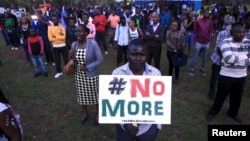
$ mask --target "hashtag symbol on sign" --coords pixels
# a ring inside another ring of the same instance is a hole
[[[119,78],[119,79],[116,77],[114,77],[112,81],[108,84],[111,86],[107,89],[111,92],[111,94],[117,93],[115,94],[118,95],[126,88],[124,87],[123,86],[128,82],[124,81],[124,78]]]

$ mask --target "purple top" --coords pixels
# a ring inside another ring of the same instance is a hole
[[[194,24],[194,39],[195,41],[200,43],[205,44],[209,43],[212,39],[213,28],[213,24],[212,20],[208,19],[205,19],[204,18],[197,20]]]

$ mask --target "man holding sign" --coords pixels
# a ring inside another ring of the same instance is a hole
[[[131,41],[129,45],[128,44],[127,55],[128,63],[120,67],[115,69],[112,73],[112,75],[138,75],[157,76],[161,76],[161,74],[159,70],[152,66],[146,63],[147,59],[147,49],[146,45],[143,41],[139,39],[136,39]],[[118,124],[116,128],[116,131],[117,141],[153,141],[155,140],[158,133],[159,129],[161,129],[161,124],[140,124],[135,123],[131,124]]]

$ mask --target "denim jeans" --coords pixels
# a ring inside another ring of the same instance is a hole
[[[6,31],[7,30],[2,30],[4,29],[0,30],[6,44],[6,45],[10,45],[11,43],[8,35]]]
[[[27,39],[23,39],[23,43],[21,44],[24,50],[25,55],[28,62],[30,62],[31,61],[29,52],[28,51]]]
[[[191,48],[192,46],[194,35],[193,31],[186,31],[186,35],[185,39],[186,43],[186,47]]]
[[[196,63],[199,52],[202,51],[202,57],[201,55],[202,59],[200,69],[204,71],[205,67],[206,59],[207,56],[210,43],[204,44],[202,44],[198,42],[196,42],[195,45],[192,57],[191,62],[190,70],[194,71],[195,67],[195,63]]]
[[[41,70],[43,74],[48,73],[48,70],[45,64],[44,57],[43,55],[31,55],[31,59],[33,63],[35,69],[35,73],[37,74],[41,74]]]

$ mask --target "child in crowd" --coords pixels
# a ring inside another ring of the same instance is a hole
[[[43,57],[44,49],[44,44],[42,38],[36,33],[34,28],[31,28],[30,31],[30,37],[28,37],[28,50],[35,69],[35,73],[34,77],[37,77],[41,75],[41,71],[43,73],[44,77],[48,77],[48,72],[47,68],[45,64],[44,55]]]

